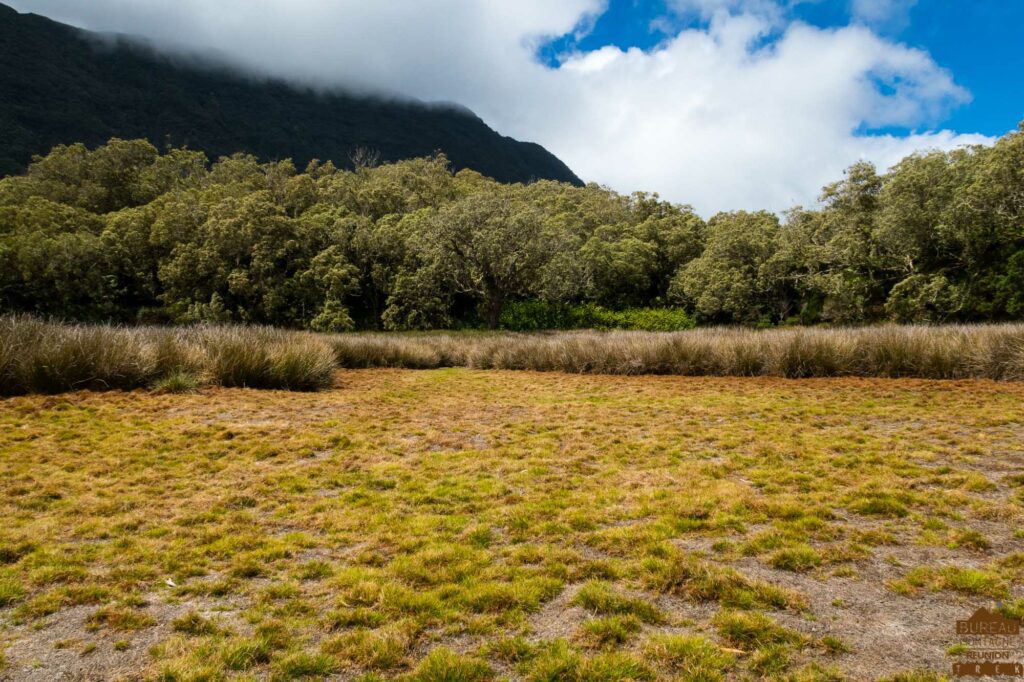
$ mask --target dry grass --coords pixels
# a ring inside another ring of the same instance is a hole
[[[103,325],[84,325],[53,323],[23,316],[0,317],[0,396],[33,393],[58,393],[81,389],[129,389],[152,386],[160,390],[178,391],[204,384],[313,391],[330,385],[334,364],[332,352],[325,340],[314,335],[259,327],[207,326],[174,329],[151,327],[132,328]]]
[[[859,376],[864,377],[1024,380],[1024,325],[948,326],[943,327],[895,326],[848,329],[796,329],[761,331],[734,329],[704,329],[679,332],[610,332],[379,334],[321,335],[260,327],[204,326],[185,328],[127,327],[49,323],[25,316],[0,317],[0,395],[55,393],[79,389],[128,389],[146,386],[169,392],[190,390],[201,383],[311,391],[330,386],[332,367],[357,369],[381,367],[419,369],[458,367],[623,375],[656,374],[699,376],[764,376],[794,378]]]
[[[504,369],[603,374],[664,374],[698,376],[769,376],[793,378],[852,376],[875,377],[910,377],[936,379],[977,378],[1024,380],[1024,325],[981,325],[977,326],[894,326],[842,329],[794,329],[759,331],[736,329],[703,329],[670,333],[646,332],[567,332],[532,334],[431,334],[419,335],[351,334],[334,336],[332,340],[339,366],[347,368],[396,367],[417,369],[456,366],[486,369]]]
[[[876,679],[914,668],[948,673],[959,642],[954,623],[996,599],[1017,610],[1024,593],[1024,456],[1020,418],[1024,384],[1007,382],[840,379],[807,381],[758,378],[616,377],[450,369],[433,371],[373,370],[343,372],[337,389],[306,393],[203,387],[182,393],[116,392],[21,396],[0,401],[0,641],[10,679],[319,679],[485,680]]]

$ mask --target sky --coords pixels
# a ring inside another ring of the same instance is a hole
[[[1024,0],[449,0],[5,0],[21,11],[31,11],[84,28],[141,35],[170,51],[211,54],[258,75],[281,77],[311,85],[463,104],[503,134],[540,143],[564,160],[579,176],[622,192],[655,191],[668,200],[692,205],[705,217],[718,211],[763,208],[778,211],[797,205],[814,205],[823,185],[840,178],[845,167],[866,159],[885,169],[912,151],[989,143],[1024,120],[1024,57],[1019,32],[1024,23]]]

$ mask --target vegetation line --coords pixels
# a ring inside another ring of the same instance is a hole
[[[0,179],[0,310],[82,320],[189,324],[239,322],[328,332],[489,327],[524,331],[555,328],[622,328],[673,331],[694,325],[728,325],[1015,322],[1024,319],[1024,129],[1008,134],[992,146],[910,156],[882,175],[863,162],[850,168],[843,179],[824,188],[818,209],[795,208],[782,218],[767,211],[723,212],[705,221],[691,209],[642,192],[625,196],[593,184],[583,187],[549,181],[505,186],[465,168],[455,174],[443,156],[347,170],[312,162],[302,173],[289,161],[261,165],[252,156],[236,155],[210,162],[202,152],[183,149],[158,150],[145,141],[114,140],[93,151],[82,145],[59,147],[34,162],[25,175]]]
[[[777,329],[761,331],[737,328],[706,328],[670,333],[614,331],[608,332],[583,331],[529,334],[432,334],[424,335],[356,334],[333,335],[332,341],[338,364],[347,368],[378,367],[426,368],[452,366],[479,368],[605,374],[665,374],[699,376],[770,376],[790,378],[853,376],[876,377],[909,377],[934,379],[983,378],[1002,380],[1024,380],[1024,324],[1003,325],[954,325],[934,327],[916,325],[829,329]]]
[[[480,333],[408,335],[370,333],[320,334],[255,327],[205,325],[174,328],[74,324],[42,321],[25,315],[0,317],[0,395],[149,387],[163,391],[185,391],[206,384],[292,390],[315,390],[331,386],[334,368],[392,367],[418,369],[457,367],[605,374],[666,374],[700,376],[771,376],[791,378],[851,376],[1024,380],[1024,324],[943,327],[893,326],[841,329],[779,329],[762,331],[711,327],[681,332],[634,332]]]

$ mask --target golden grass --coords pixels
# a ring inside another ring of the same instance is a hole
[[[30,393],[55,393],[83,389],[129,389],[150,386],[162,391],[186,391],[202,383],[257,388],[275,388],[304,391],[329,387],[334,367],[333,353],[323,338],[314,335],[262,327],[202,326],[187,328],[129,327],[51,323],[24,316],[0,316],[0,396]]]
[[[117,392],[15,397],[0,402],[0,618],[0,644],[11,670],[72,670],[104,660],[157,680],[378,675],[376,679],[669,679],[690,673],[709,679],[789,674],[812,678],[835,665],[857,669],[863,622],[843,630],[843,607],[810,598],[805,589],[819,585],[885,590],[889,617],[917,627],[914,604],[962,600],[914,650],[936,649],[940,667],[955,636],[952,621],[1019,583],[1023,562],[1014,532],[1024,513],[1018,478],[1022,384],[981,381],[803,380],[589,376],[455,369],[424,372],[373,370],[343,373],[338,389],[311,394],[207,387],[188,393]],[[25,641],[46,642],[67,629],[90,658],[44,646],[54,659],[25,660]],[[900,664],[898,641],[882,665]],[[980,535],[988,541],[955,546],[955,539]],[[920,547],[942,553],[941,564],[928,560]]]
[[[309,391],[329,387],[334,366],[351,369],[383,367],[418,369],[458,367],[623,375],[656,374],[699,376],[767,376],[793,378],[863,376],[944,379],[985,378],[999,380],[1024,380],[1024,325],[942,326],[893,326],[847,329],[784,329],[764,331],[737,329],[702,329],[679,332],[608,332],[384,334],[375,333],[322,335],[261,327],[207,326],[177,328],[129,327],[51,323],[24,316],[0,316],[0,395],[149,387],[161,392],[187,392],[202,384]]]
[[[665,374],[699,376],[771,376],[793,378],[849,376],[929,378],[933,379],[982,378],[1001,380],[1024,380],[1024,325],[942,326],[889,326],[843,329],[783,329],[763,331],[713,328],[674,332],[560,332],[533,334],[348,334],[334,336],[332,340],[339,366],[347,368],[381,367],[428,368],[458,366],[485,369],[505,369],[624,375],[639,374]]]

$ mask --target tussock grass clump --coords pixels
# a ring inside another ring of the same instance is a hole
[[[373,670],[390,670],[403,664],[412,644],[412,635],[399,627],[392,627],[374,631],[359,629],[338,636],[329,640],[323,645],[324,651],[345,663]]]
[[[255,666],[268,663],[271,659],[272,642],[267,638],[258,636],[230,640],[224,645],[221,656],[225,668],[236,671],[247,670]]]
[[[153,382],[152,389],[157,393],[188,393],[196,391],[201,384],[199,377],[190,373],[179,371],[175,371]]]
[[[822,556],[812,547],[805,544],[800,544],[795,546],[780,549],[771,554],[767,562],[776,569],[796,572],[806,572],[822,564]]]
[[[608,615],[633,616],[643,622],[650,623],[658,623],[664,621],[664,616],[658,608],[646,600],[638,597],[632,597],[616,593],[608,583],[597,581],[590,581],[583,586],[572,601],[572,605],[579,606],[587,610],[600,615]]]
[[[272,680],[289,680],[313,677],[323,677],[339,671],[339,665],[334,659],[326,655],[299,651],[287,655],[275,661],[274,666],[274,672],[271,677]]]
[[[618,646],[626,643],[631,635],[639,631],[642,627],[642,621],[634,615],[626,615],[624,616],[610,616],[592,619],[585,622],[580,626],[578,637],[585,646],[596,648]]]
[[[703,636],[697,635],[685,635],[665,634],[652,637],[643,647],[643,653],[648,660],[656,661],[680,675],[685,679],[713,682],[724,679],[723,672],[735,664],[735,656],[723,650]]]
[[[801,595],[766,582],[748,578],[731,567],[722,566],[683,555],[674,555],[669,561],[653,561],[648,567],[647,583],[655,589],[698,602],[718,602],[724,606],[743,609],[756,608],[792,609],[797,610],[806,607],[806,599]]]
[[[494,679],[494,673],[486,662],[476,658],[459,655],[444,647],[437,647],[430,652],[416,667],[411,673],[401,678],[405,682],[485,682]]]
[[[229,327],[209,327],[197,330],[206,351],[205,370],[217,384],[232,387],[271,388],[304,391],[314,390],[329,386],[334,368],[333,352],[323,341],[312,335],[265,328]]]
[[[632,654],[617,651],[603,652],[587,658],[582,656],[564,641],[556,640],[534,660],[525,678],[530,682],[624,682],[628,680],[636,682],[652,680],[656,679],[658,673],[645,662]]]
[[[156,376],[156,361],[147,351],[144,335],[116,327],[53,324],[22,316],[0,317],[0,393],[7,395],[26,393],[56,393],[79,389],[125,389],[145,385]]]
[[[87,627],[91,630],[97,630],[103,628],[116,631],[128,631],[137,630],[155,625],[156,621],[152,616],[126,608],[120,608],[109,606],[93,612],[87,619]]]
[[[209,636],[217,634],[222,631],[217,624],[194,611],[191,611],[177,618],[172,621],[172,629],[177,632],[192,636]]]
[[[516,338],[514,334],[487,335],[483,334],[408,334],[362,333],[333,335],[331,341],[338,366],[350,369],[385,367],[415,369],[431,369],[443,367],[469,366],[470,354],[483,338]]]
[[[807,638],[800,633],[781,626],[765,614],[754,612],[721,611],[711,619],[721,638],[732,645],[749,650],[775,645],[803,645]]]
[[[20,601],[24,598],[26,593],[24,589],[19,583],[9,580],[0,580],[0,608],[8,607]]]
[[[338,365],[345,368],[398,367],[417,369],[457,366],[477,368],[604,374],[663,374],[701,376],[766,376],[801,378],[845,376],[942,379],[985,378],[1000,380],[1024,380],[1024,324],[965,326],[893,326],[829,329],[779,329],[762,331],[725,328],[710,328],[676,332],[581,331],[522,334],[510,333],[418,334],[344,334],[331,337]]]
[[[954,566],[918,566],[907,573],[902,579],[891,582],[889,587],[897,593],[908,595],[916,594],[922,590],[939,591],[947,590],[999,599],[1007,597],[1009,593],[1007,582],[998,574],[988,570]]]
[[[71,324],[44,321],[26,316],[0,316],[0,395],[39,393],[52,394],[82,389],[99,390],[152,387],[159,392],[188,392],[203,384],[310,391],[330,386],[335,363],[333,350],[324,338],[309,334],[257,327],[211,326],[172,329],[166,328]]]

